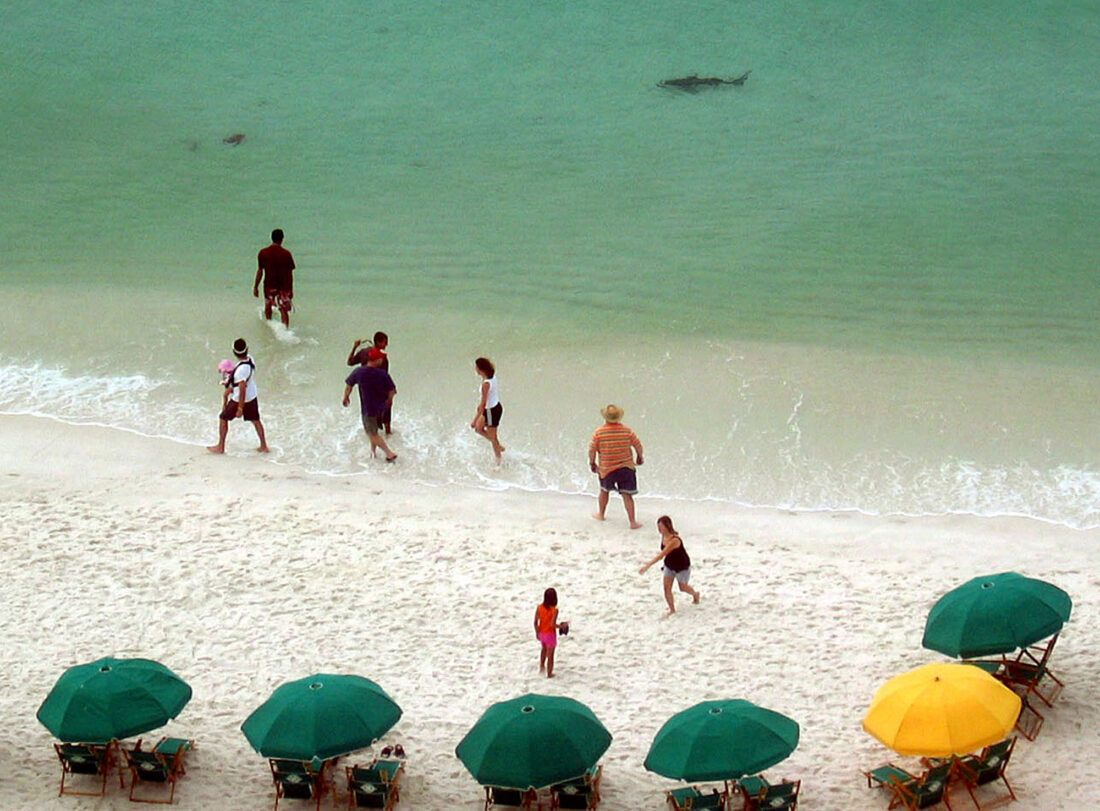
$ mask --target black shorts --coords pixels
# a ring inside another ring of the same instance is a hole
[[[498,402],[496,405],[489,409],[486,409],[482,411],[485,421],[486,427],[497,427],[499,426],[503,409],[502,404]]]
[[[243,418],[247,421],[256,422],[260,420],[258,404],[258,398],[251,400],[244,403],[243,412]],[[237,409],[237,402],[230,400],[219,416],[221,420],[230,421],[239,415]]]
[[[609,492],[615,491],[621,494],[633,495],[637,493],[636,472],[633,468],[620,468],[611,472],[605,477],[600,479],[600,486],[602,490]]]

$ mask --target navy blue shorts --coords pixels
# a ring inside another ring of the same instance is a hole
[[[636,474],[634,469],[630,468],[620,468],[609,473],[607,477],[600,478],[600,489],[609,492],[614,491],[623,494],[635,495],[637,491]]]

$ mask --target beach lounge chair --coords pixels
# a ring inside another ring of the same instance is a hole
[[[104,744],[63,743],[54,745],[62,767],[62,773],[59,794],[67,794],[91,796],[104,796],[109,771],[116,764],[115,743]],[[66,786],[66,780],[74,775],[94,776],[100,787],[96,790],[74,789]],[[120,770],[120,787],[124,786]]]
[[[349,808],[373,808],[392,809],[399,800],[399,785],[401,777],[404,773],[404,761],[376,760],[364,767],[357,765],[346,767]]]
[[[599,786],[602,775],[602,765],[597,764],[589,769],[580,777],[554,785],[550,787],[551,799],[551,809],[596,809],[600,803]]]
[[[193,742],[181,739],[163,739],[150,751],[143,751],[138,748],[122,750],[128,767],[131,773],[131,787],[128,799],[135,802],[172,803],[177,779],[183,772],[183,756],[190,749]],[[150,794],[142,790],[142,796],[137,796],[138,786],[158,786],[156,794]],[[167,796],[163,795],[165,786],[168,790]]]
[[[1019,656],[1012,660],[1005,662],[997,677],[1010,687],[1019,686],[1027,689],[1027,694],[1033,695],[1048,706],[1053,706],[1066,685],[1046,666],[1058,637],[1056,633],[1045,646],[1034,646],[1022,649]]]
[[[772,784],[762,776],[742,778],[738,783],[744,798],[743,810],[748,811],[794,811],[797,807],[801,781],[784,781]]]
[[[892,795],[888,808],[902,807],[913,810],[928,808],[942,803],[951,808],[947,792],[949,781],[954,765],[954,759],[950,758],[930,766],[921,776],[907,780],[896,777],[889,777],[882,785],[889,789]]]
[[[674,811],[700,811],[700,809],[726,809],[727,795],[715,789],[711,792],[704,792],[696,786],[668,791],[666,794],[669,806]]]
[[[186,754],[194,749],[195,741],[190,739],[163,737],[154,747],[154,751],[179,760],[178,770],[181,775],[187,773],[184,765],[184,761]]]
[[[499,787],[486,786],[485,811],[494,808],[511,808],[534,809],[537,793],[533,790],[523,790]]]
[[[1016,738],[1015,737],[987,747],[978,755],[970,755],[955,759],[955,772],[963,782],[976,806],[981,809],[1007,802],[1015,801],[1017,798],[1005,775],[1005,770],[1015,746]],[[975,794],[975,789],[995,782],[1002,781],[1009,794],[987,800],[983,805]]]
[[[1027,695],[1034,695],[1050,708],[1060,695],[1065,684],[1049,670],[1048,662],[1059,635],[1055,634],[1044,643],[1029,646],[1020,650],[1014,658],[1003,657],[999,660],[979,660],[970,662],[983,668],[1010,687],[1014,688],[1019,687],[1025,689]]]
[[[906,770],[891,763],[887,763],[872,770],[863,772],[869,788],[877,784],[880,788],[892,782],[917,782],[921,776],[914,775]],[[938,765],[940,761],[936,761],[934,765]]]
[[[276,794],[274,807],[277,811],[281,799],[313,800],[319,811],[322,797],[325,792],[326,786],[324,771],[328,761],[317,771],[310,762],[284,759],[269,759]]]

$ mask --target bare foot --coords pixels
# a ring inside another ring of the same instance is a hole
[[[675,611],[676,610],[672,609],[665,613],[664,618],[668,618],[672,616],[675,612]]]
[[[393,463],[397,459],[397,455],[393,453],[393,455],[386,457],[386,462],[389,463]]]
[[[643,525],[641,523],[634,521],[635,522],[631,522],[630,527],[632,529],[637,529],[642,528]]]
[[[553,674],[548,672],[547,674],[547,678],[553,678]]]
[[[700,600],[700,593],[696,591],[694,594],[693,599],[693,603],[695,604],[699,604]]]
[[[214,445],[216,446],[207,446],[207,450],[212,453],[217,454],[224,454],[224,448]]]
[[[592,516],[595,520],[603,521],[605,520],[605,516],[604,515],[599,513],[592,514]]]
[[[269,453],[270,451],[269,447],[265,445],[257,448],[257,452],[264,453]]]

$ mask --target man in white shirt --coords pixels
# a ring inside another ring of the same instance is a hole
[[[252,423],[258,435],[260,444],[257,450],[263,453],[269,452],[258,408],[258,391],[255,380],[255,365],[248,353],[247,343],[242,337],[234,341],[233,350],[237,363],[226,384],[226,391],[223,400],[223,409],[219,416],[219,437],[218,444],[207,448],[211,453],[224,454],[229,422],[239,416]]]

